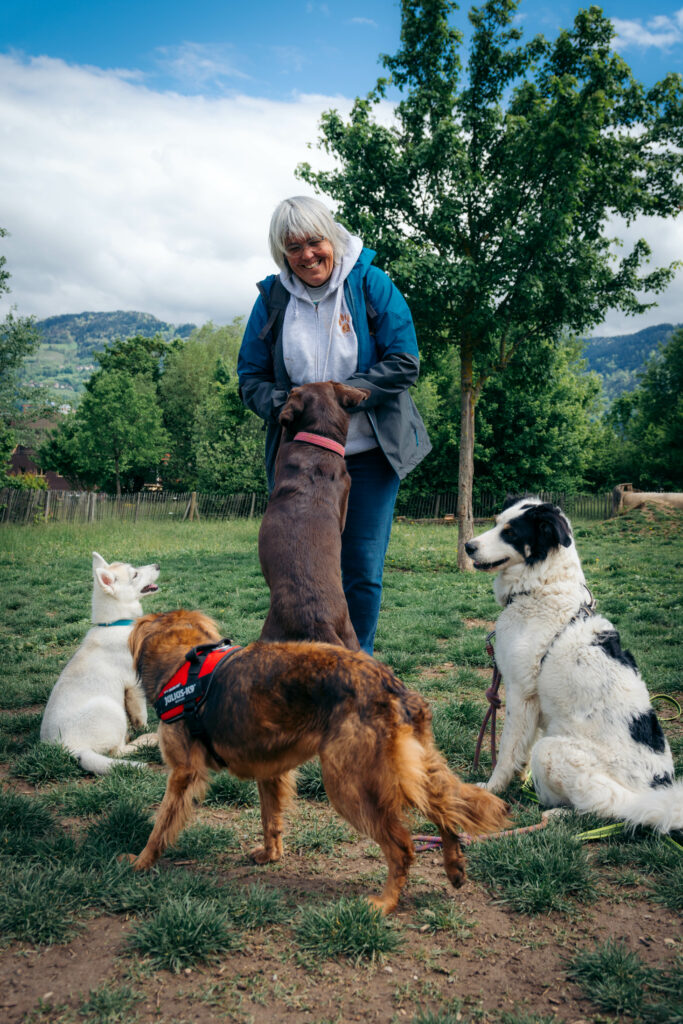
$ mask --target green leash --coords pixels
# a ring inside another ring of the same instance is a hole
[[[676,710],[675,714],[666,717],[658,716],[662,721],[673,721],[680,717],[683,711],[679,702],[673,697],[667,694],[662,693],[660,694],[656,694],[651,697],[651,703],[657,700],[661,700],[673,705]]]

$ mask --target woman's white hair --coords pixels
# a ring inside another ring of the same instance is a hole
[[[285,247],[290,240],[321,236],[327,239],[332,245],[335,265],[341,261],[345,248],[345,231],[333,218],[332,214],[324,204],[314,197],[298,196],[283,200],[276,208],[271,218],[269,233],[269,245],[274,261],[282,271],[287,265]]]

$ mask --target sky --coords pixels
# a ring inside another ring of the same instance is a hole
[[[321,112],[333,108],[347,114],[355,97],[367,94],[383,71],[378,56],[397,51],[401,13],[397,0],[304,0],[244,2],[205,0],[2,0],[0,7],[0,224],[10,235],[0,240],[12,291],[0,300],[0,317],[13,305],[20,315],[48,316],[86,311],[139,310],[173,323],[221,324],[248,313],[256,296],[255,282],[274,270],[267,246],[268,222],[277,202],[288,195],[315,193],[295,177],[295,167],[306,159],[317,169],[329,168],[331,158],[316,148]],[[601,6],[618,30],[615,46],[641,81],[650,85],[669,71],[683,71],[683,0],[610,0]],[[627,246],[641,236],[653,247],[653,267],[683,257],[683,213],[676,221],[644,220],[611,226]],[[682,271],[654,309],[635,319],[613,310],[593,334],[625,334],[661,322],[683,323],[683,275]],[[580,4],[521,0],[517,17],[526,39],[541,31],[549,39],[571,24]],[[467,33],[466,4],[455,14],[453,23]]]

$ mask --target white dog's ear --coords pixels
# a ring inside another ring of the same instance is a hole
[[[105,565],[105,567],[96,567],[94,570],[94,575],[96,580],[104,591],[113,595],[114,593],[114,585],[116,581],[116,575]]]
[[[97,568],[104,568],[108,567],[108,564],[104,558],[97,552],[93,550],[92,555],[92,561],[93,571]]]

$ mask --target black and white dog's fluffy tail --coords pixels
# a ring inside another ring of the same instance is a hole
[[[626,788],[613,779],[596,773],[591,779],[591,789],[583,795],[581,786],[571,790],[572,806],[581,813],[594,813],[614,819],[622,819],[631,826],[645,826],[660,832],[683,830],[683,783],[678,781],[668,785],[634,791]]]

